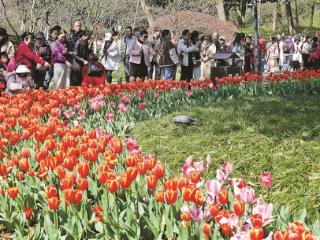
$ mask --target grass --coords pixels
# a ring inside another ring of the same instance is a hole
[[[195,108],[185,107],[179,111],[160,119],[137,123],[131,134],[136,138],[145,152],[156,154],[159,159],[167,164],[173,172],[178,173],[182,167],[184,159],[190,155],[196,160],[205,159],[207,154],[211,154],[215,163],[206,177],[213,177],[217,166],[227,160],[231,160],[235,168],[235,177],[241,177],[255,186],[259,194],[264,194],[268,200],[280,206],[290,204],[292,211],[296,212],[305,207],[314,220],[319,217],[320,209],[320,147],[319,143],[320,137],[320,124],[319,120],[320,104],[320,96],[313,97],[297,97],[293,99],[274,97],[247,98],[219,103],[210,107],[199,107]],[[259,175],[264,171],[270,171],[274,177],[274,184],[268,193],[259,186]],[[186,114],[192,116],[195,120],[195,124],[187,128],[176,126],[172,121],[173,115]]]

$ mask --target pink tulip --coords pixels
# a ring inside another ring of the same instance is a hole
[[[78,109],[78,113],[79,115],[78,120],[80,120],[86,117],[86,112],[80,109],[79,111]]]
[[[209,195],[213,197],[217,196],[218,195],[220,190],[221,190],[222,184],[217,180],[208,180],[205,184],[206,190],[208,195]]]
[[[235,186],[235,194],[237,195],[236,192],[238,192],[240,193],[240,197],[245,203],[250,204],[254,203],[256,199],[255,198],[255,192],[252,188],[248,187],[246,187],[239,189],[239,188]],[[237,188],[239,190],[237,191],[236,190]]]
[[[78,104],[77,103],[74,107],[75,109],[79,111],[81,108],[82,107]]]
[[[220,181],[222,182],[226,180],[227,178],[226,174],[221,169],[217,169],[216,174],[216,178]]]
[[[233,165],[228,161],[224,163],[222,167],[225,172],[227,176],[230,175],[230,174],[233,170]]]
[[[131,138],[127,138],[126,141],[126,148],[130,151],[131,151],[137,147],[137,144],[135,140]]]
[[[112,100],[109,104],[109,105],[111,108],[115,108],[116,107],[116,103],[113,101]]]
[[[204,214],[202,210],[193,206],[192,205],[189,209],[191,216],[194,221],[202,221],[204,217]]]
[[[271,224],[272,218],[273,204],[269,203],[271,204],[264,203],[266,202],[261,198],[259,198],[255,207],[253,208],[252,213],[253,214],[259,214],[261,215],[263,219],[264,225],[268,225],[270,222]]]
[[[65,118],[69,119],[73,117],[75,113],[73,110],[73,108],[72,110],[71,108],[67,110],[63,112],[63,113],[65,117]]]
[[[145,97],[145,91],[144,91],[140,89],[138,92],[138,96],[142,99],[146,98]]]
[[[204,161],[200,161],[198,162],[194,162],[194,163],[193,165],[196,170],[197,171],[201,173],[205,172],[206,170],[207,172],[207,167],[205,166]]]
[[[212,159],[210,155],[207,155],[206,162],[207,160],[207,167],[209,167],[212,163]]]
[[[118,106],[120,112],[125,112],[129,109],[122,103],[120,103]]]
[[[193,96],[192,95],[192,91],[188,90],[185,91],[187,97]]]
[[[158,99],[157,98],[161,95],[158,93],[154,93],[154,98]]]
[[[272,176],[270,172],[265,172],[261,174],[260,179],[260,183],[262,187],[264,187],[268,188],[272,186]]]
[[[138,106],[138,107],[142,112],[145,108],[145,103],[140,103]]]
[[[112,122],[114,118],[114,114],[112,113],[107,113],[105,116],[105,120],[109,122]]]
[[[131,96],[126,95],[121,98],[121,102],[126,103],[130,103],[132,98]]]

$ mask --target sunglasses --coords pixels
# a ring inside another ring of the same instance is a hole
[[[149,37],[147,36],[143,36],[143,39],[147,39]]]

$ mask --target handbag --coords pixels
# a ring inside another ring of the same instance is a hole
[[[87,71],[88,76],[93,77],[100,77],[102,72],[98,65],[98,64],[97,64],[92,63],[88,64],[88,73]]]

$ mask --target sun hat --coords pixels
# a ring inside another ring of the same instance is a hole
[[[24,65],[19,65],[15,71],[15,73],[19,74],[24,73],[30,73],[30,70]]]
[[[112,33],[108,32],[106,33],[105,34],[105,39],[106,41],[110,41],[112,37]]]

